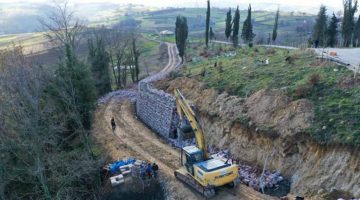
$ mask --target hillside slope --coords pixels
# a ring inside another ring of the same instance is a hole
[[[209,145],[214,148],[223,149],[229,149],[233,157],[241,161],[263,166],[268,158],[267,169],[278,170],[292,181],[290,193],[305,196],[309,198],[331,199],[343,197],[360,196],[360,185],[358,181],[360,177],[360,151],[348,147],[340,146],[322,146],[312,140],[304,132],[311,124],[314,115],[312,102],[304,99],[292,101],[278,91],[261,90],[251,95],[246,99],[235,96],[209,88],[194,79],[184,78],[177,78],[173,80],[159,81],[157,87],[171,93],[174,88],[178,88],[184,93],[186,97],[196,105],[199,111],[201,124],[206,131]]]

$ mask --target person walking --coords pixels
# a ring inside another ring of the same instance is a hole
[[[115,131],[116,127],[116,124],[113,116],[111,119],[111,126],[113,131]]]
[[[149,162],[146,168],[146,173],[149,179],[150,178],[152,177],[152,167],[150,163]]]
[[[155,163],[153,163],[152,168],[154,178],[157,178],[157,173],[159,172],[157,172],[159,168],[157,164]]]

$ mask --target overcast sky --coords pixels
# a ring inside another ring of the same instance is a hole
[[[227,7],[231,6],[233,7],[238,4],[242,7],[250,3],[254,5],[269,5],[269,9],[273,9],[274,5],[278,5],[282,8],[293,8],[298,10],[307,11],[306,8],[308,7],[313,9],[319,7],[322,3],[328,7],[332,10],[342,10],[342,0],[211,0],[212,6],[217,7]],[[70,0],[70,2],[82,3],[97,2],[107,2],[123,4],[129,3],[140,4],[151,6],[162,7],[179,7],[206,7],[206,0]],[[50,2],[53,0],[0,0],[0,2],[36,2]],[[254,6],[255,11],[257,6]]]

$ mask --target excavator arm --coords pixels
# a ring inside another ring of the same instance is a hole
[[[208,159],[207,147],[205,138],[205,134],[199,123],[197,121],[195,112],[193,110],[185,98],[182,94],[179,89],[174,89],[174,94],[176,98],[176,102],[177,112],[181,121],[185,117],[189,122],[195,135],[196,140],[198,148],[203,151],[204,157],[204,159]]]

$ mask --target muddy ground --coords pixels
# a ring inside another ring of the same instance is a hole
[[[150,162],[156,162],[160,168],[160,178],[166,191],[168,199],[202,199],[204,198],[174,178],[173,172],[180,167],[179,162],[179,150],[172,147],[168,144],[136,118],[134,111],[134,104],[129,101],[124,101],[119,103],[111,98],[107,103],[98,107],[95,114],[95,119],[93,135],[95,141],[100,146],[108,153],[112,160],[115,160],[130,156],[146,160]],[[235,189],[221,188],[214,200],[219,199],[276,199],[276,198],[264,195],[242,184]],[[114,133],[110,127],[110,120],[113,115],[118,126]]]

